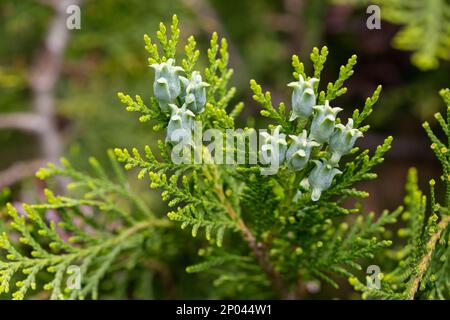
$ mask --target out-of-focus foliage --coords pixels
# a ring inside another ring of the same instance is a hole
[[[395,36],[392,41],[393,46],[399,49],[413,51],[411,58],[412,63],[419,68],[424,70],[435,69],[439,67],[439,59],[450,60],[450,3],[446,0],[429,0],[425,1],[419,0],[333,0],[332,3],[344,4],[348,4],[367,7],[371,4],[379,5],[381,10],[381,18],[392,23],[397,24],[402,26],[400,30]]]

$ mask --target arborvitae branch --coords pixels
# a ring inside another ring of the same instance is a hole
[[[249,83],[255,99],[262,108],[261,114],[273,121],[268,129],[260,132],[258,148],[253,150],[250,135],[256,133],[256,128],[235,129],[235,118],[243,108],[243,103],[231,103],[236,90],[228,86],[233,72],[228,67],[227,41],[213,33],[207,53],[207,65],[203,73],[196,66],[199,56],[194,37],[189,38],[182,57],[178,57],[177,44],[179,38],[178,19],[174,15],[170,28],[161,23],[155,42],[148,36],[144,37],[151,67],[155,74],[152,97],[148,99],[118,93],[127,111],[140,113],[140,122],[151,123],[154,130],[164,130],[166,141],[158,141],[159,154],[147,146],[143,150],[118,148],[109,154],[115,178],[111,179],[105,169],[94,158],[89,161],[94,174],[81,173],[63,158],[61,168],[51,164],[37,173],[41,179],[62,176],[71,178],[69,189],[76,189],[75,196],[65,197],[46,192],[47,200],[44,204],[24,205],[24,215],[10,204],[11,228],[20,234],[19,244],[14,242],[10,230],[1,237],[0,246],[6,254],[0,257],[0,291],[7,292],[19,276],[13,298],[22,298],[46,279],[43,289],[52,291],[49,298],[97,298],[101,293],[101,282],[112,273],[145,264],[150,254],[154,262],[167,253],[160,247],[168,235],[175,243],[175,234],[163,234],[162,229],[170,225],[169,221],[158,217],[150,209],[144,197],[132,191],[117,161],[123,164],[126,170],[137,169],[139,179],[149,178],[151,189],[158,189],[170,209],[167,218],[178,223],[194,237],[204,233],[206,241],[199,254],[203,261],[187,267],[186,272],[208,272],[215,277],[214,285],[220,286],[217,296],[228,297],[226,289],[244,290],[258,297],[302,298],[306,281],[320,281],[339,288],[337,277],[345,277],[366,296],[388,298],[431,297],[444,295],[448,274],[435,267],[446,263],[448,230],[447,205],[439,206],[432,188],[432,213],[426,222],[426,198],[418,188],[416,171],[410,170],[405,206],[391,212],[385,210],[378,218],[374,213],[364,214],[358,199],[369,197],[368,193],[355,187],[356,183],[376,178],[375,169],[391,146],[391,136],[372,153],[354,146],[369,128],[362,124],[371,113],[381,91],[379,86],[361,109],[353,111],[353,117],[345,120],[337,116],[343,109],[336,106],[334,99],[345,93],[344,83],[353,73],[356,56],[352,56],[339,72],[338,79],[325,87],[320,78],[328,55],[328,48],[314,48],[310,57],[314,71],[310,77],[297,56],[292,57],[294,81],[288,84],[292,92],[289,102],[273,106],[270,94],[253,80]],[[356,276],[366,262],[375,260],[377,252],[385,252],[393,241],[385,239],[386,226],[395,223],[400,215],[409,222],[407,228],[398,232],[409,240],[394,256],[402,260],[392,272],[386,274],[379,290],[360,283]],[[425,126],[444,171],[443,180],[448,188],[450,170],[448,146],[439,140],[429,127]],[[78,266],[82,279],[81,288],[74,290],[63,286],[74,266]],[[196,130],[214,132],[213,142],[227,141],[213,149],[203,144],[205,137]],[[437,119],[446,134],[450,133],[448,121],[437,114]],[[56,213],[59,223],[46,217],[50,212]],[[124,266],[124,257],[131,257],[130,267]],[[348,198],[356,200],[354,206],[347,205]],[[154,243],[157,249],[147,248],[147,243]],[[442,94],[449,101],[447,90]]]
[[[125,185],[109,179],[104,170],[94,158],[90,162],[97,176],[88,175],[75,170],[68,161],[63,159],[61,168],[52,165],[38,172],[38,177],[45,179],[55,175],[69,177],[74,181],[68,186],[83,191],[81,199],[57,196],[50,191],[46,190],[47,202],[42,204],[28,205],[23,206],[26,215],[18,212],[16,208],[9,204],[7,210],[11,220],[11,230],[2,233],[0,240],[0,248],[6,251],[5,257],[0,256],[0,293],[8,293],[14,286],[11,282],[22,273],[26,276],[15,283],[16,291],[11,295],[15,299],[22,299],[32,291],[37,289],[38,278],[44,275],[52,280],[41,285],[43,289],[51,292],[51,299],[98,297],[98,286],[105,274],[110,272],[118,257],[138,248],[148,235],[143,235],[150,230],[169,226],[170,222],[156,218],[150,211],[145,203]],[[72,266],[79,269],[80,288],[73,288],[65,284],[71,276]],[[107,217],[114,217],[119,226],[109,230],[102,225]],[[9,235],[14,230],[20,234],[20,245],[13,244]],[[58,212],[60,221],[51,220],[47,222],[46,215],[49,211]],[[119,181],[124,177],[116,166],[116,171]],[[102,215],[90,216],[89,211],[102,212]],[[115,167],[116,161],[110,152],[112,162]],[[124,204],[128,201],[126,206],[118,205],[119,201]],[[29,253],[24,247],[29,247],[32,251]]]
[[[449,275],[448,256],[449,249],[448,236],[450,219],[448,209],[450,191],[449,178],[450,166],[449,162],[448,143],[450,134],[448,121],[438,113],[435,117],[447,137],[445,143],[440,140],[432,130],[428,122],[423,125],[432,143],[431,147],[442,166],[443,174],[441,178],[445,187],[445,197],[443,206],[439,204],[434,191],[435,181],[430,180],[429,214],[427,214],[427,199],[419,189],[418,184],[417,172],[414,168],[409,171],[406,187],[406,193],[405,202],[406,210],[402,218],[407,221],[407,225],[398,231],[399,236],[408,238],[407,243],[389,254],[384,258],[398,260],[395,268],[381,278],[381,288],[371,288],[364,285],[355,278],[350,278],[350,282],[355,288],[364,292],[363,297],[398,299],[438,298],[445,299],[449,297],[450,290],[448,279]],[[449,115],[450,105],[448,89],[440,91],[447,105],[447,120]]]

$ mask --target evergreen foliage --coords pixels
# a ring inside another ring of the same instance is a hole
[[[189,36],[182,59],[177,54],[179,38],[178,19],[174,16],[170,28],[161,23],[155,42],[149,35],[144,37],[150,65],[155,69],[154,96],[147,100],[122,93],[117,95],[128,111],[138,113],[140,122],[150,122],[155,130],[165,130],[166,141],[158,141],[158,154],[148,146],[143,150],[118,148],[109,154],[115,178],[111,180],[103,167],[94,158],[90,161],[94,175],[83,174],[63,159],[60,167],[50,165],[36,173],[42,179],[61,176],[70,178],[71,197],[56,195],[47,189],[45,204],[23,205],[23,211],[8,203],[9,226],[0,239],[0,290],[16,299],[28,298],[33,290],[48,292],[45,296],[53,299],[102,298],[99,286],[108,273],[133,268],[149,255],[163,255],[164,230],[174,223],[189,231],[193,237],[202,237],[205,247],[199,250],[199,262],[186,268],[187,273],[207,272],[215,277],[214,285],[222,289],[216,296],[225,297],[244,290],[256,297],[300,298],[304,296],[306,282],[319,280],[338,289],[340,276],[346,278],[367,296],[403,298],[416,297],[417,288],[434,293],[424,294],[424,298],[442,298],[448,293],[447,244],[442,240],[448,237],[447,203],[438,206],[432,189],[430,218],[425,217],[425,199],[417,188],[415,175],[411,172],[407,186],[406,211],[401,208],[377,216],[373,213],[365,214],[359,200],[368,197],[368,193],[356,188],[358,182],[376,179],[375,169],[391,146],[392,137],[388,137],[373,153],[353,145],[370,127],[363,123],[371,113],[381,91],[380,85],[360,109],[355,110],[345,126],[339,117],[335,99],[346,92],[345,82],[353,73],[357,56],[352,56],[340,69],[337,81],[324,84],[319,81],[328,55],[328,48],[315,48],[310,55],[313,69],[310,77],[297,56],[292,59],[294,81],[291,109],[284,102],[275,107],[269,94],[254,80],[249,81],[255,100],[261,107],[261,115],[269,119],[272,134],[262,135],[264,146],[278,145],[267,157],[278,160],[280,167],[269,175],[262,174],[268,163],[216,164],[208,148],[192,149],[192,155],[203,157],[204,163],[174,163],[171,156],[177,141],[171,134],[178,128],[191,133],[193,120],[201,121],[203,130],[218,129],[224,138],[227,129],[237,129],[235,121],[244,103],[232,103],[235,91],[229,84],[233,72],[228,66],[227,42],[213,33],[207,53],[208,64],[202,73],[197,63],[199,55],[194,38]],[[391,254],[404,260],[391,275],[383,279],[383,289],[374,292],[356,279],[367,262],[393,244],[385,235],[386,227],[397,222],[400,214],[411,222],[401,233],[411,238],[407,246]],[[167,213],[168,220],[154,215],[142,195],[132,191],[118,163],[122,163],[126,170],[137,169],[139,179],[149,179],[151,188],[158,189],[171,211]],[[449,180],[448,148],[426,127],[438,158],[443,164],[445,185]],[[77,266],[82,279],[79,289],[72,289],[66,284]],[[448,136],[448,121],[437,115],[437,119]],[[227,147],[224,151],[235,156],[242,150]],[[245,138],[245,133],[256,128],[246,128],[236,138]],[[410,279],[405,291],[400,279]],[[448,104],[449,90],[442,92]]]
[[[409,171],[406,187],[405,208],[402,217],[406,225],[398,231],[399,236],[406,239],[406,244],[396,250],[386,252],[386,258],[395,261],[394,268],[380,275],[382,285],[381,289],[376,289],[365,286],[357,278],[350,278],[350,282],[355,288],[364,292],[364,297],[395,299],[450,299],[450,267],[448,262],[450,249],[449,242],[449,227],[450,219],[448,208],[450,199],[449,150],[450,133],[449,129],[450,109],[450,89],[443,89],[440,93],[447,106],[447,115],[445,119],[440,113],[436,113],[435,117],[442,129],[446,137],[445,141],[440,140],[434,133],[426,121],[423,126],[432,143],[431,148],[442,165],[442,175],[439,180],[444,184],[444,198],[441,202],[436,198],[435,191],[436,180],[429,180],[430,196],[425,196],[418,186],[417,170],[413,169]]]

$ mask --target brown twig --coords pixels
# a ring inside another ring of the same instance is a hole
[[[407,297],[409,300],[413,300],[425,273],[429,265],[436,246],[437,241],[439,240],[442,233],[447,227],[450,222],[450,215],[445,215],[442,219],[437,225],[438,231],[431,236],[426,245],[428,251],[422,258],[420,262],[417,267],[417,275],[413,281],[409,290]]]
[[[264,272],[266,273],[273,287],[280,295],[284,299],[293,299],[294,297],[289,291],[283,281],[281,276],[274,268],[269,258],[267,249],[265,244],[258,241],[251,231],[244,222],[238,215],[226,197],[220,184],[216,184],[214,189],[221,202],[225,205],[227,212],[233,221],[236,222],[254,256]],[[210,177],[211,181],[219,181]]]
[[[81,4],[81,0],[39,0],[41,4],[49,5],[55,12],[54,16],[46,33],[42,49],[37,54],[30,67],[28,80],[32,95],[32,112],[22,112],[5,114],[0,116],[0,129],[16,129],[34,133],[38,136],[41,152],[41,157],[45,160],[35,160],[14,165],[0,174],[0,187],[4,187],[33,174],[41,166],[48,162],[57,162],[62,154],[63,144],[57,125],[55,95],[56,97],[56,84],[60,78],[63,58],[70,34],[69,30],[66,24],[67,15],[66,11],[68,6]]]

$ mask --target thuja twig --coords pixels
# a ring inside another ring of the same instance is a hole
[[[436,245],[440,238],[443,231],[446,229],[450,222],[450,215],[445,215],[442,219],[437,226],[437,230],[430,238],[426,245],[427,252],[422,258],[420,262],[417,267],[417,274],[411,285],[408,293],[407,294],[407,299],[413,300],[415,296],[420,284],[423,277],[429,266],[431,259],[436,247]]]

